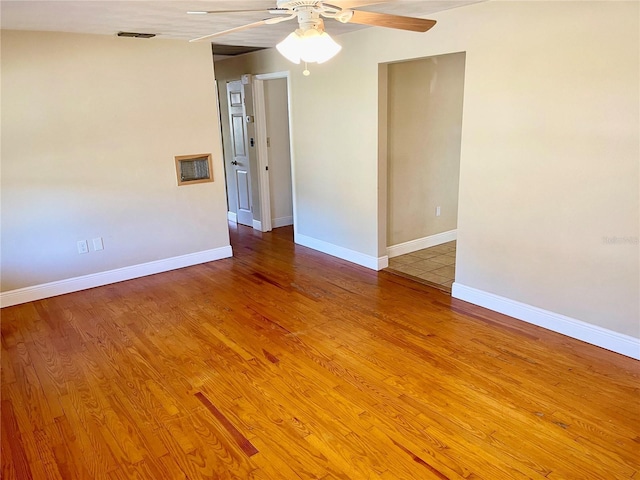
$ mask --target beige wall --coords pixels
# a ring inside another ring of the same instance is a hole
[[[387,245],[391,246],[456,229],[457,225],[458,197],[465,56],[463,52],[410,61],[388,64],[388,116],[387,127],[388,155],[387,159],[388,199]],[[440,207],[441,215],[436,217],[436,207]]]
[[[291,69],[293,140],[299,233],[376,257],[382,244],[377,232],[386,229],[386,214],[379,204],[378,190],[385,191],[386,176],[378,178],[378,171],[385,172],[386,158],[378,156],[378,126],[378,64],[466,51],[458,229],[457,282],[472,287],[625,334],[640,338],[640,261],[637,240],[639,233],[639,6],[637,2],[487,2],[434,14],[438,24],[424,36],[386,29],[368,29],[337,37],[344,49],[334,60],[311,68],[311,77],[303,77],[299,66],[288,65],[271,50],[221,62],[227,72],[241,69],[256,74]],[[606,243],[605,237],[629,238],[617,243]]]
[[[2,31],[2,292],[14,289],[212,249],[229,245],[222,164],[210,49],[208,45],[156,39],[146,40],[89,35]],[[213,152],[214,183],[177,187],[174,155]],[[81,255],[76,252],[77,240],[103,237],[105,250]]]
[[[467,51],[459,214],[457,282],[639,338],[640,334],[639,180],[639,70],[639,4],[635,2],[499,2],[468,10],[480,13],[480,18],[461,17],[457,27],[468,33],[473,48]],[[634,237],[630,243],[612,245],[604,242],[604,237]]]

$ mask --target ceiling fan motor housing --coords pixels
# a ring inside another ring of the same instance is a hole
[[[298,7],[312,7],[319,6],[322,2],[318,0],[277,0],[277,9],[290,9],[292,10]]]
[[[329,18],[335,18],[344,23],[350,20],[353,12],[347,9],[344,10],[336,6],[316,0],[277,0],[277,8],[292,11],[297,15],[300,28],[303,32],[312,29],[318,30],[320,32],[324,32],[324,23],[320,15]]]

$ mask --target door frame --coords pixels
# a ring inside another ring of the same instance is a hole
[[[264,82],[269,80],[285,78],[287,82],[287,107],[289,123],[289,136],[290,140],[289,151],[291,166],[293,221],[294,237],[297,231],[297,221],[295,169],[292,128],[291,93],[290,71],[284,71],[271,73],[254,75],[252,84],[253,88],[253,94],[256,135],[256,149],[258,168],[259,198],[261,210],[261,232],[272,231],[271,210],[271,199],[269,183],[266,114],[266,109],[264,89]]]

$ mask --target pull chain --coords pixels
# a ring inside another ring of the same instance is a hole
[[[310,71],[308,69],[307,62],[305,62],[305,71],[304,69],[303,74],[304,76],[308,76],[310,75]]]

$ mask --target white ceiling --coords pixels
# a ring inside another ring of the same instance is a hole
[[[111,0],[1,0],[0,5],[0,18],[2,29],[68,32],[113,35],[120,31],[155,33],[161,38],[190,39],[257,21],[269,17],[264,12],[220,14],[214,15],[186,15],[187,10],[269,9],[275,6],[276,0],[192,0],[170,1],[131,0],[127,1]],[[295,20],[275,25],[266,25],[211,39],[213,43],[229,45],[272,47],[296,28]],[[366,10],[427,18],[432,13],[473,3],[480,0],[392,0],[362,7]],[[363,28],[359,25],[345,24],[327,19],[325,23],[326,30],[333,36]],[[326,3],[341,5],[341,0],[330,0]],[[373,3],[362,0],[360,3]]]

